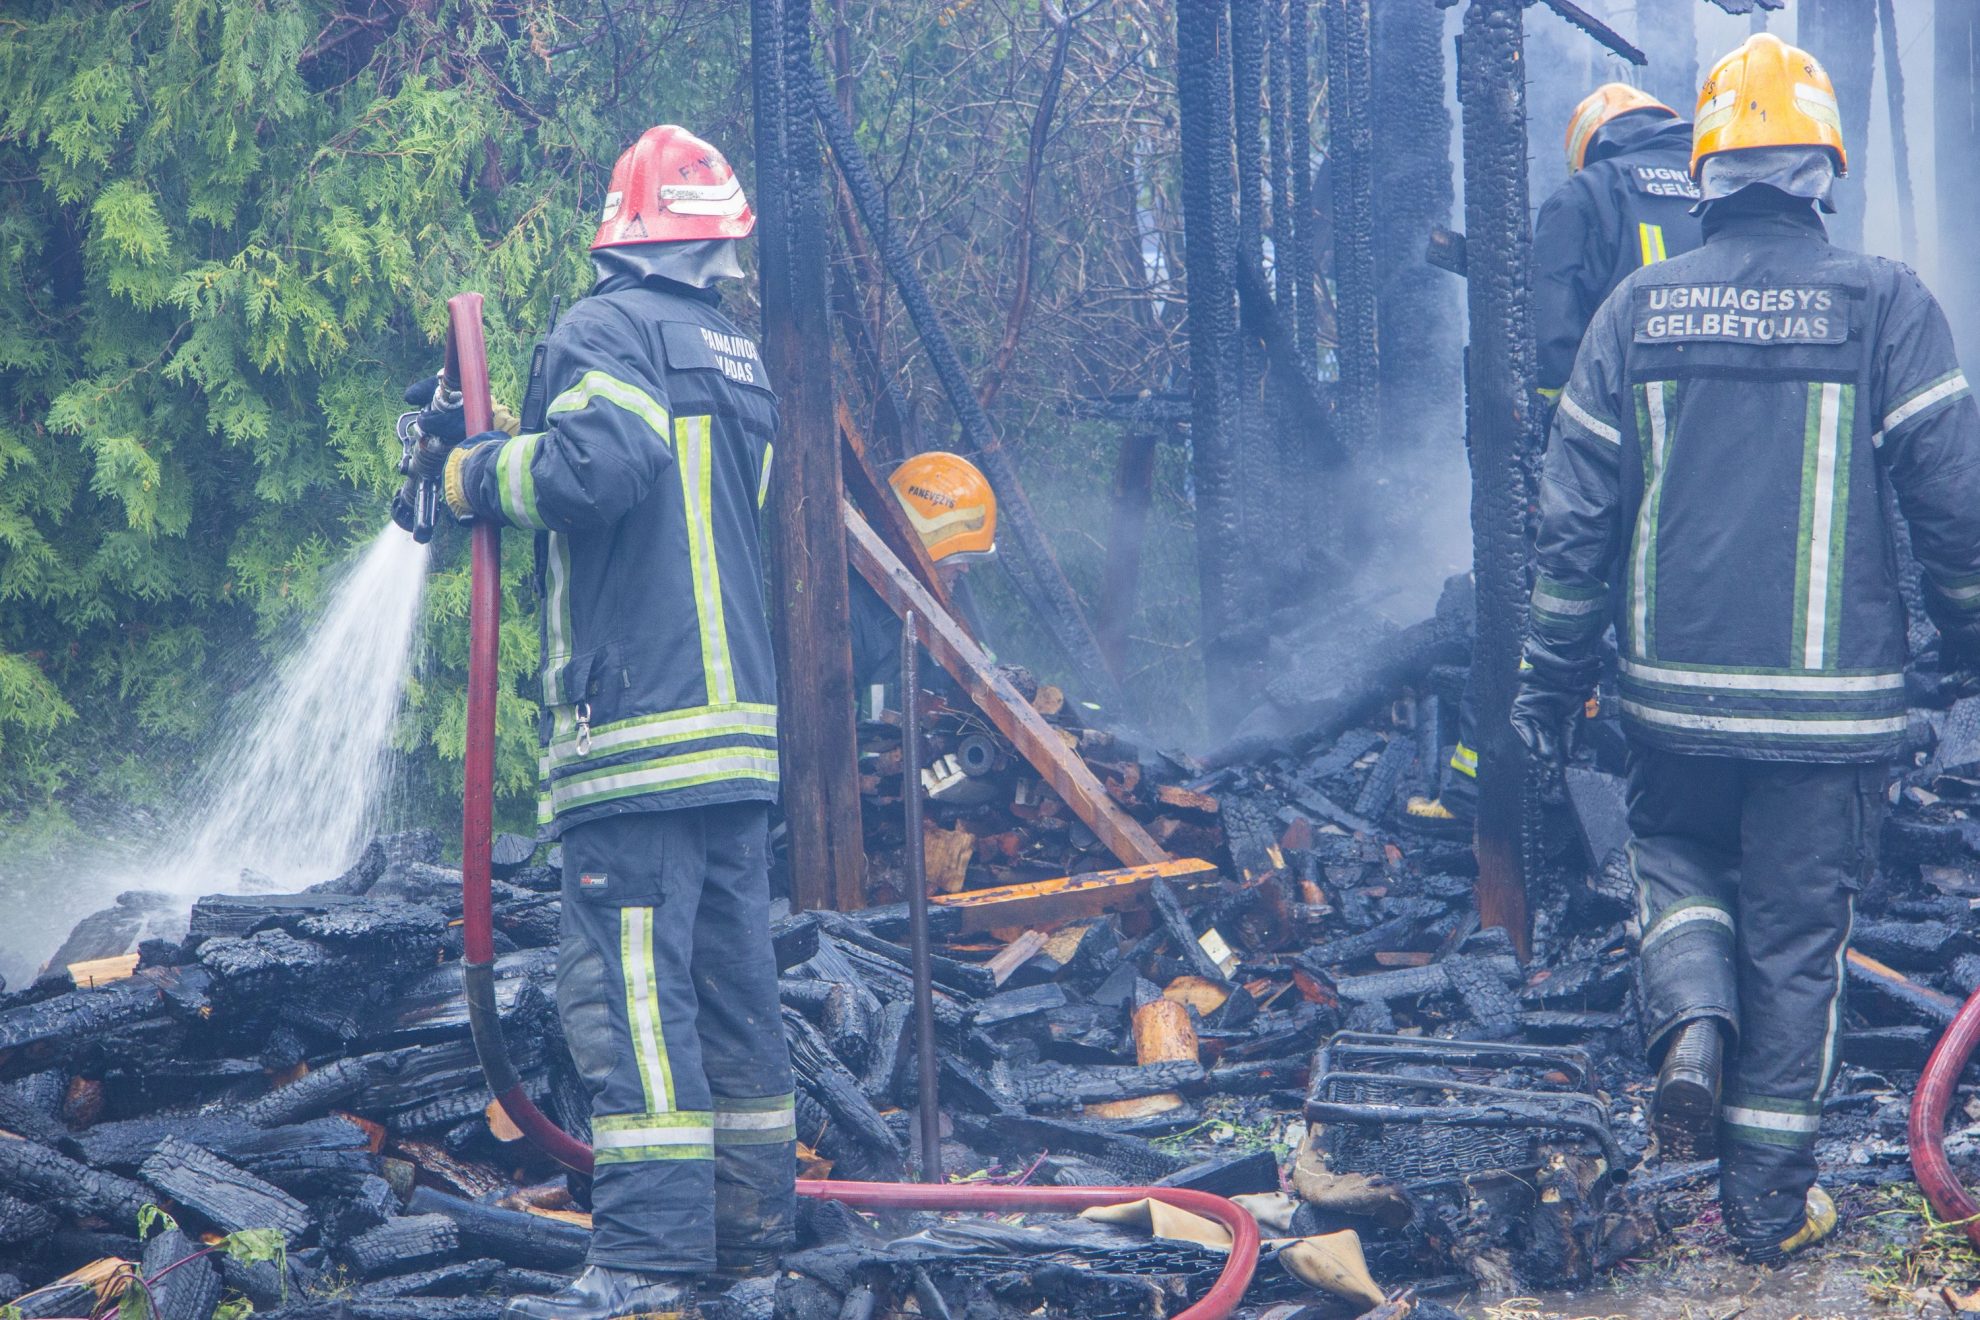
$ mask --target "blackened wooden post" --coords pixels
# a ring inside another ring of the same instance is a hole
[[[863,844],[858,793],[846,554],[841,516],[842,478],[834,408],[826,286],[829,232],[822,183],[821,149],[808,106],[794,91],[793,60],[811,59],[810,7],[801,0],[752,0],[752,61],[756,151],[759,261],[765,361],[781,402],[768,521],[774,571],[773,631],[779,675],[782,794],[794,907],[851,909],[863,906]]]
[[[1521,842],[1526,761],[1508,721],[1526,623],[1526,523],[1529,487],[1528,458],[1538,442],[1533,389],[1535,350],[1529,295],[1530,255],[1522,0],[1473,0],[1465,14],[1459,60],[1459,89],[1462,108],[1470,332],[1467,419],[1473,470],[1472,507],[1477,623],[1472,664],[1480,754],[1476,895],[1482,924],[1506,928],[1523,957],[1530,937]]]

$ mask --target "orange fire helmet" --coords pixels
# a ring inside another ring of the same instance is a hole
[[[932,560],[938,562],[954,557],[986,555],[994,551],[997,513],[995,493],[981,471],[971,462],[953,453],[935,451],[914,455],[896,469],[889,481]]]
[[[1716,64],[1701,87],[1695,122],[1691,172],[1696,179],[1703,159],[1718,153],[1760,147],[1801,146],[1825,148],[1834,155],[1838,175],[1847,173],[1847,159],[1833,84],[1819,62],[1806,51],[1788,45],[1770,33],[1755,34]]]
[[[677,125],[660,125],[646,131],[616,162],[592,249],[650,243],[743,238],[752,233],[756,220],[738,178],[720,151]]]
[[[1676,119],[1677,112],[1642,90],[1620,82],[1610,82],[1599,87],[1578,104],[1569,122],[1565,137],[1566,156],[1570,173],[1578,172],[1584,165],[1589,143],[1598,129],[1618,116],[1635,110],[1656,109]]]

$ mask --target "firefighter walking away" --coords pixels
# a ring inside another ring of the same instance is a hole
[[[1512,721],[1543,773],[1559,775],[1564,726],[1594,688],[1601,637],[1615,615],[1622,713],[1631,748],[1628,858],[1639,895],[1644,1026],[1660,1068],[1656,1098],[1664,1124],[1717,1135],[1724,1220],[1745,1255],[1770,1263],[1826,1237],[1837,1215],[1816,1180],[1814,1143],[1838,1061],[1853,894],[1874,868],[1888,773],[1907,726],[1907,628],[1882,493],[1888,485],[1908,525],[1941,637],[1938,690],[1966,691],[1980,648],[1980,422],[1940,307],[1906,266],[1831,246],[1821,220],[1834,180],[1848,165],[1832,83],[1812,56],[1761,33],[1718,63],[1700,90],[1690,170],[1699,185],[1703,246],[1629,274],[1595,314],[1558,403],[1543,473],[1529,644]]]

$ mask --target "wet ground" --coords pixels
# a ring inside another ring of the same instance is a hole
[[[1524,1297],[1441,1299],[1464,1315],[1482,1320],[1852,1320],[1864,1316],[1980,1315],[1980,1260],[1957,1230],[1932,1219],[1913,1184],[1899,1183],[1843,1191],[1844,1228],[1811,1256],[1774,1271],[1750,1266],[1734,1258],[1711,1206],[1702,1204],[1698,1222],[1678,1230],[1658,1258],[1628,1264],[1586,1290]]]

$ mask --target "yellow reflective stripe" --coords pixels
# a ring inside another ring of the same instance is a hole
[[[584,373],[578,382],[551,401],[546,415],[552,417],[581,410],[595,400],[608,402],[640,418],[664,444],[669,432],[667,413],[652,397],[639,387],[595,369]]]
[[[1667,253],[1664,233],[1660,224],[1639,223],[1639,240],[1642,265],[1647,266],[1666,259]]]
[[[712,504],[712,416],[681,418],[675,424],[677,463],[684,491],[688,545],[707,694],[711,705],[736,701],[736,690],[726,634]]]
[[[761,465],[757,495],[757,503],[760,510],[766,502],[770,484],[774,455],[774,445],[766,442]]]
[[[568,698],[562,691],[561,668],[571,660],[573,630],[570,599],[571,566],[568,539],[564,534],[552,530],[547,537],[547,599],[545,603],[545,654],[542,661],[544,703],[554,706],[565,704]]]
[[[513,525],[538,530],[547,528],[537,504],[532,465],[542,433],[530,433],[503,442],[495,457],[499,501],[504,518]]]
[[[1452,769],[1469,777],[1476,778],[1478,770],[1478,752],[1460,741],[1455,748],[1449,764]]]
[[[650,907],[621,907],[621,966],[631,1038],[648,1114],[665,1114],[675,1111],[675,1091],[665,1044],[657,993],[653,938],[654,909]]]
[[[588,774],[571,776],[550,786],[552,811],[562,811],[604,800],[650,792],[658,792],[723,781],[751,779],[774,783],[778,778],[778,759],[775,750],[752,747],[707,750],[614,767]]]
[[[591,741],[586,755],[595,757],[657,745],[733,735],[775,738],[777,726],[777,708],[774,704],[741,702],[678,710],[591,726]],[[540,769],[547,775],[552,764],[580,756],[574,724],[567,707],[555,711],[552,742],[539,759]]]

